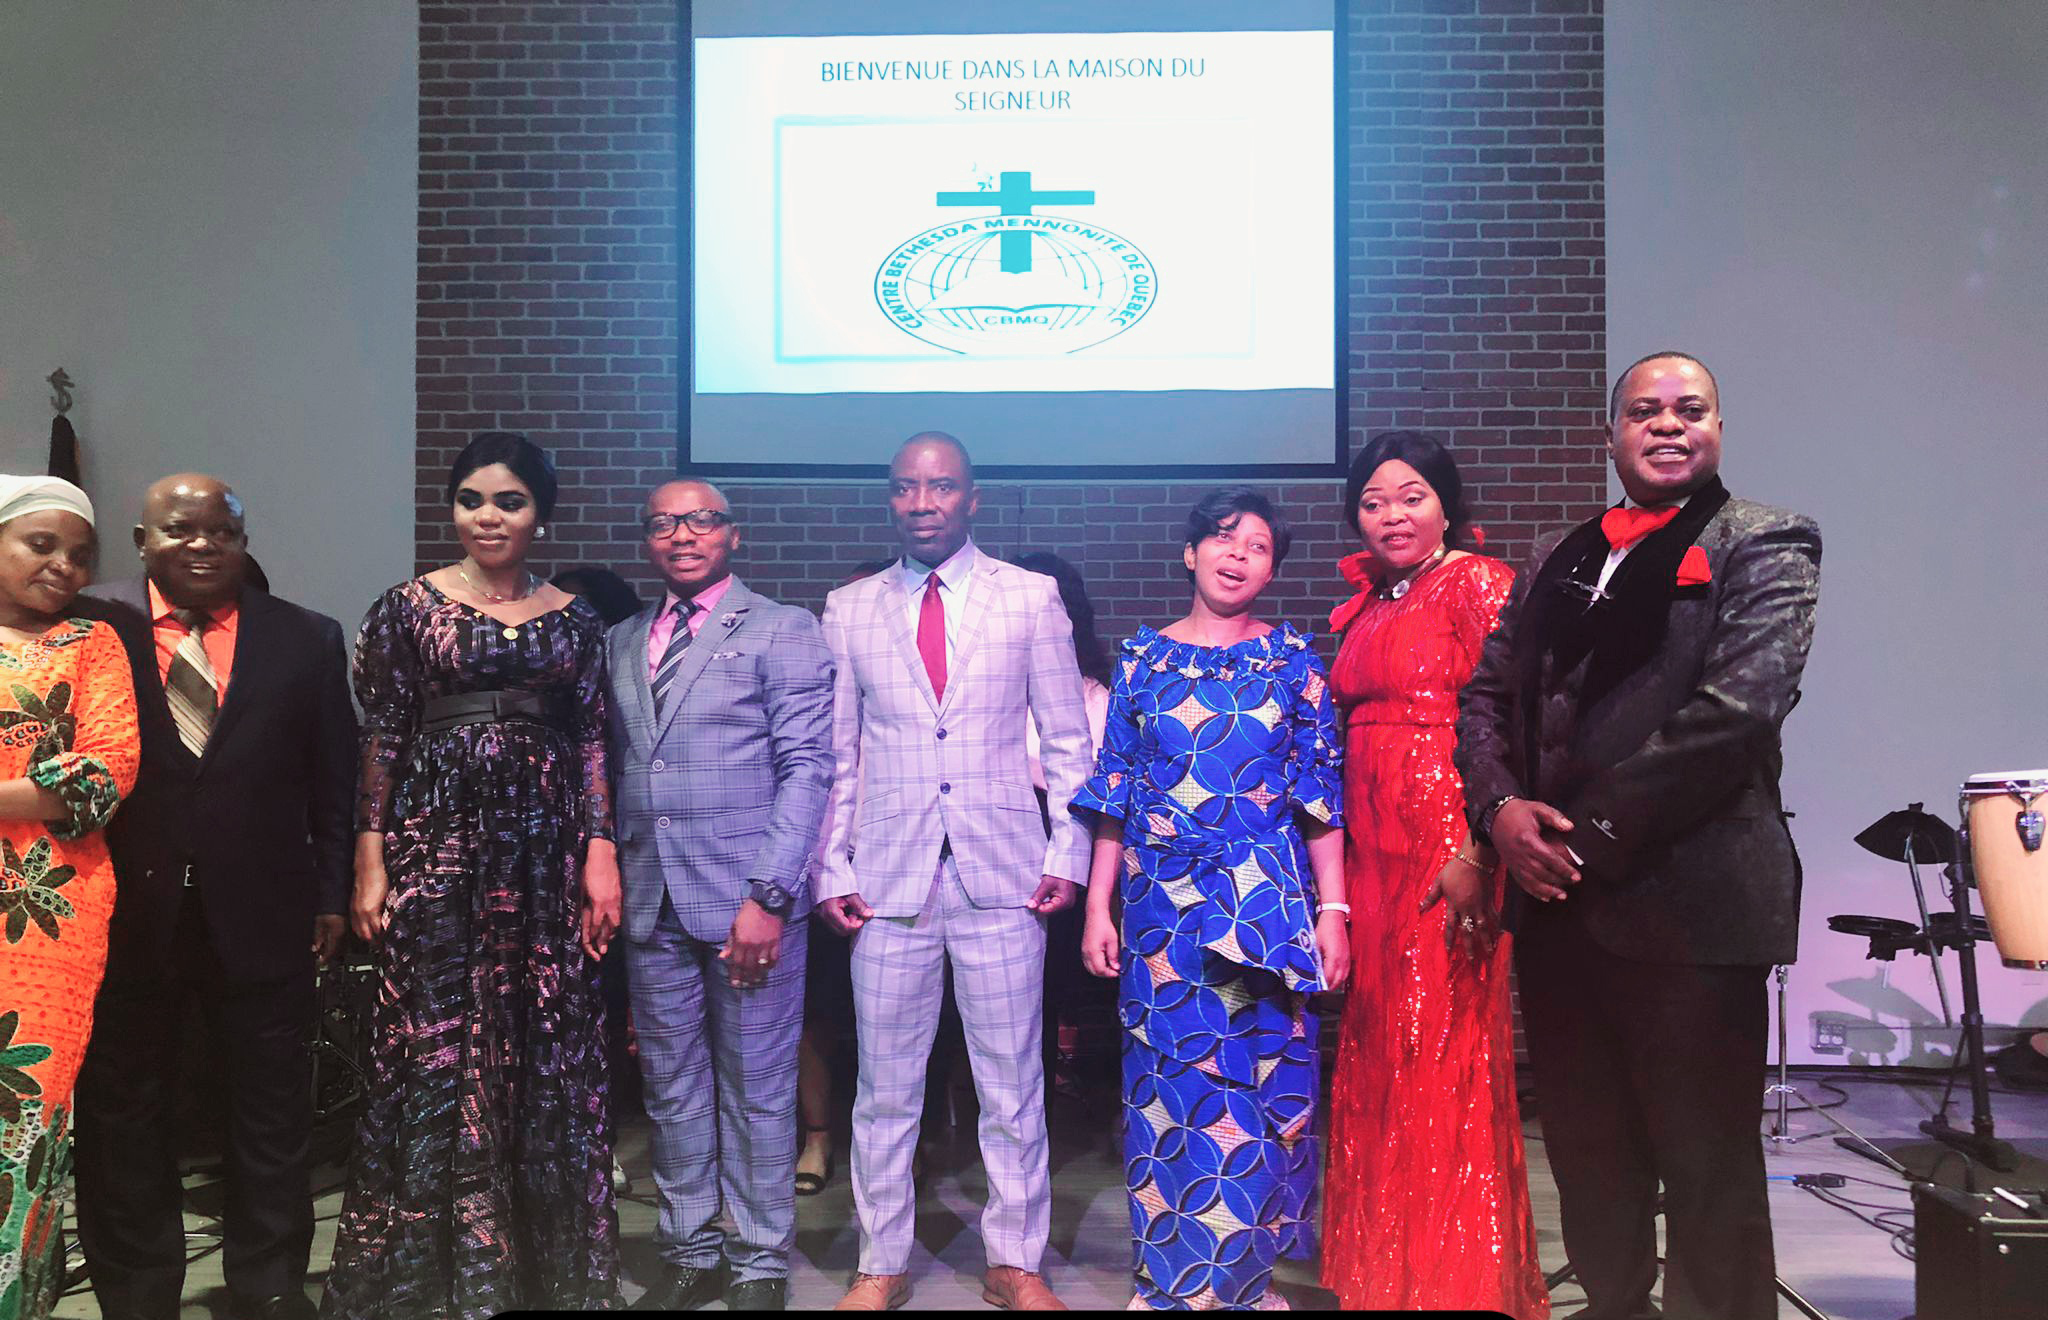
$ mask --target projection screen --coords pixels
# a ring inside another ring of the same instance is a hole
[[[682,190],[682,467],[711,476],[871,476],[902,437],[932,428],[961,436],[989,476],[1325,476],[1342,464],[1344,396],[1338,385],[1343,254],[1338,241],[1336,6],[1328,2],[955,5],[726,2],[685,5],[691,32],[679,101],[691,152]]]

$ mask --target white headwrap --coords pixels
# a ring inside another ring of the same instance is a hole
[[[0,474],[0,525],[26,514],[54,509],[75,513],[92,526],[95,522],[93,507],[85,492],[70,482],[57,477],[41,475],[19,476]]]

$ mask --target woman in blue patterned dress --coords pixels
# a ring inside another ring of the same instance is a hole
[[[1343,898],[1340,744],[1324,670],[1303,633],[1258,621],[1253,608],[1289,548],[1289,526],[1261,494],[1231,487],[1208,495],[1190,514],[1184,558],[1195,592],[1189,615],[1162,630],[1143,628],[1123,646],[1097,771],[1072,804],[1096,817],[1082,959],[1096,976],[1118,976],[1124,1048],[1124,1147],[1134,1235],[1135,1309],[1285,1309],[1284,1299],[1268,1290],[1276,1259],[1310,1255],[1317,1169],[1318,1028],[1307,997],[1342,984],[1350,963]],[[1123,888],[1122,932],[1110,913],[1120,875]]]

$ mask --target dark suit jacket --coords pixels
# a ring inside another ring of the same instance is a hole
[[[1589,661],[1541,661],[1537,690],[1529,690],[1530,648],[1546,642],[1521,626],[1543,564],[1577,532],[1540,546],[1533,571],[1522,573],[1461,699],[1456,759],[1473,822],[1488,804],[1506,794],[1546,801],[1573,819],[1568,843],[1584,860],[1583,879],[1561,906],[1607,951],[1643,961],[1709,965],[1790,963],[1796,955],[1799,867],[1779,797],[1780,727],[1795,702],[1813,631],[1821,547],[1818,526],[1807,517],[1732,498],[1714,514],[1696,538],[1712,570],[1709,584],[1678,589],[1670,600],[1663,637],[1646,656],[1588,689]],[[1510,882],[1508,919],[1511,928],[1530,900]],[[1648,539],[1619,566],[1615,582],[1647,559]],[[1537,765],[1529,766],[1523,719],[1534,717]]]
[[[342,633],[336,621],[245,586],[229,686],[203,758],[195,758],[178,737],[159,676],[145,582],[138,580],[95,588],[77,609],[112,625],[129,652],[143,746],[139,779],[106,831],[117,877],[117,901],[110,934],[110,974],[146,975],[168,967],[187,865],[200,892],[214,946],[228,976],[267,981],[310,969],[314,915],[346,912],[351,882],[356,734]]]

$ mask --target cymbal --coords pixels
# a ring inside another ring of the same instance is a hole
[[[1827,918],[1830,930],[1869,938],[1870,943],[1866,958],[1893,962],[1898,952],[1905,951],[1927,954],[1931,947],[1928,938],[1921,928],[1907,921],[1879,916],[1852,914],[1839,914]]]
[[[1889,812],[1855,836],[1854,841],[1877,856],[1894,861],[1907,861],[1906,846],[1911,840],[1914,863],[1944,863],[1959,860],[1957,832],[1944,821],[1922,810],[1923,803],[1914,802],[1904,809]]]

